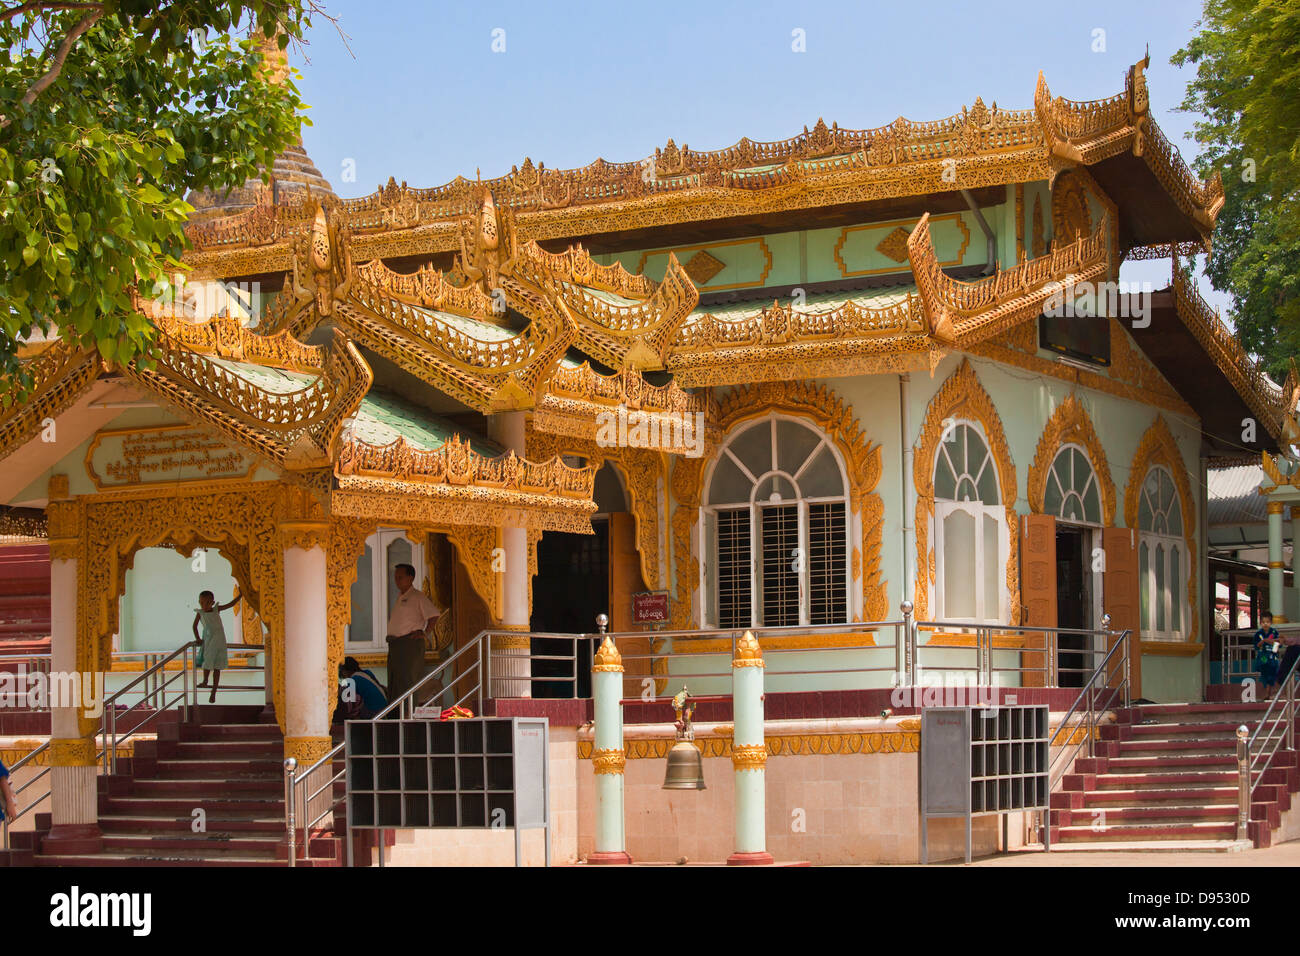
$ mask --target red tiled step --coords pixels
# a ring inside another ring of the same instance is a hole
[[[1208,771],[1202,771],[1107,774],[1095,777],[1095,786],[1084,789],[1135,789],[1148,787],[1161,789],[1184,788],[1192,786],[1235,784],[1238,778],[1235,770],[1223,771]]]
[[[35,866],[52,867],[193,867],[197,865],[227,867],[284,867],[284,862],[276,859],[256,856],[237,856],[201,857],[163,854],[147,855],[105,852],[93,855],[56,855],[38,854],[34,860]],[[297,864],[301,867],[305,863],[301,861]]]
[[[225,794],[208,798],[177,798],[138,796],[108,796],[101,794],[99,800],[100,813],[129,816],[150,813],[175,815],[189,819],[194,809],[202,808],[211,818],[212,814],[240,814],[283,818],[283,799],[263,799],[255,797],[240,798]]]
[[[206,859],[210,853],[221,856],[237,855],[242,856],[274,856],[276,846],[280,839],[279,835],[230,837],[223,834],[196,834],[192,837],[167,836],[105,833],[103,839],[104,847],[107,852],[128,852],[144,855],[159,851],[170,851],[162,855],[199,855]]]
[[[283,796],[284,787],[283,780],[276,778],[229,778],[225,779],[137,779],[134,783],[134,794],[141,796],[168,796],[193,795],[198,806],[205,797],[214,799],[236,793],[262,793]]]
[[[1127,789],[1093,790],[1081,792],[1079,804],[1084,807],[1099,806],[1110,807],[1148,805],[1171,806],[1181,805],[1198,806],[1223,803],[1236,805],[1238,791],[1236,786],[1223,786],[1191,789]]]
[[[194,818],[188,815],[181,817],[167,817],[154,814],[144,815],[127,815],[109,814],[100,816],[99,823],[101,831],[125,834],[141,831],[148,833],[173,832],[193,833]],[[196,838],[236,832],[263,833],[282,835],[287,831],[283,816],[240,818],[208,812],[206,818],[206,832],[194,834]]]
[[[1064,842],[1150,841],[1167,840],[1232,840],[1236,834],[1236,822],[1199,822],[1197,823],[1163,824],[1154,823],[1107,825],[1100,829],[1094,829],[1090,826],[1053,827],[1052,840]]]
[[[229,759],[211,758],[160,758],[156,761],[159,777],[174,778],[179,777],[209,779],[231,775],[240,777],[263,776],[281,776],[283,772],[282,761],[274,758],[233,758]]]
[[[1185,768],[1230,768],[1236,771],[1237,763],[1235,754],[1179,754],[1168,754],[1112,757],[1106,760],[1107,767],[1106,774],[1125,773],[1143,769],[1176,771]]]

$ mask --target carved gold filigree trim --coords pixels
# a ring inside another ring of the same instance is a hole
[[[907,753],[918,753],[920,740],[919,727],[906,727],[900,722],[901,731],[821,734],[802,734],[765,736],[764,747],[768,756],[814,756]],[[672,738],[630,739],[625,741],[625,755],[627,759],[665,759],[675,742]],[[733,752],[732,737],[728,735],[698,736],[694,742],[704,758],[729,758]],[[579,740],[577,757],[584,760],[592,759],[594,746],[590,740]]]
[[[613,748],[606,749],[594,749],[589,756],[593,763],[593,769],[596,774],[622,775],[625,771],[626,763],[626,757],[623,749]]]
[[[1071,394],[1064,399],[1049,418],[1038,443],[1035,456],[1029,470],[1027,494],[1032,513],[1044,514],[1044,498],[1050,469],[1062,447],[1072,444],[1083,448],[1094,471],[1100,492],[1103,526],[1115,527],[1116,492],[1103,446],[1084,406],[1075,395]]]
[[[1010,624],[1018,624],[1021,619],[1017,523],[1015,504],[1018,496],[1015,470],[1000,417],[992,400],[981,384],[969,360],[964,360],[930,401],[914,457],[913,478],[917,496],[916,521],[917,577],[913,602],[916,619],[925,619],[929,611],[930,590],[936,583],[934,553],[929,544],[929,527],[934,511],[934,465],[947,421],[967,419],[980,423],[998,472],[999,494],[1005,509],[1008,546],[1005,580],[1009,601]]]
[[[739,387],[726,396],[719,406],[719,428],[724,432],[743,422],[776,411],[811,420],[837,446],[847,466],[850,508],[859,514],[862,526],[862,558],[863,620],[885,620],[888,603],[886,586],[881,574],[883,504],[875,490],[882,473],[881,446],[872,444],[864,435],[851,409],[830,388],[805,382],[775,381]],[[698,521],[705,460],[678,457],[674,462],[670,484],[675,504],[671,524],[675,597],[671,611],[672,628],[685,629],[698,619],[693,598],[699,581],[699,565],[691,544]]]
[[[64,738],[54,737],[50,739],[49,756],[48,762],[50,766],[69,767],[95,766],[97,762],[96,738],[92,736],[73,738]]]
[[[765,744],[751,745],[737,745],[733,743],[731,749],[731,759],[735,770],[739,772],[748,771],[760,771],[764,769],[768,754]]]

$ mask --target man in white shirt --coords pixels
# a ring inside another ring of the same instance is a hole
[[[420,680],[423,674],[424,654],[427,639],[431,634],[441,611],[424,593],[413,587],[415,569],[410,564],[398,564],[394,570],[394,581],[400,593],[390,613],[387,628],[388,657],[387,661],[389,702],[396,701]]]

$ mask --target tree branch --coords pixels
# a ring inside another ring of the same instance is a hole
[[[25,106],[30,106],[44,89],[49,87],[57,78],[74,43],[101,18],[103,11],[101,7],[82,18],[63,39],[56,52],[50,69],[29,88],[20,101]],[[0,117],[0,129],[8,128],[13,119],[8,116]]]
[[[36,11],[47,12],[73,10],[98,10],[102,12],[103,4],[99,2],[78,2],[78,0],[67,0],[63,3],[56,0],[29,0],[14,7],[0,11],[0,20],[7,20],[26,13]]]

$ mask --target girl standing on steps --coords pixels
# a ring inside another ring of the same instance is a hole
[[[208,703],[215,703],[221,672],[228,664],[227,644],[220,612],[232,607],[240,600],[237,592],[227,604],[216,605],[213,592],[204,589],[199,596],[199,607],[192,625],[196,645],[201,648],[199,664],[204,670],[204,679],[197,687],[208,687],[209,678],[213,679]],[[203,623],[203,636],[199,635],[199,623]]]

